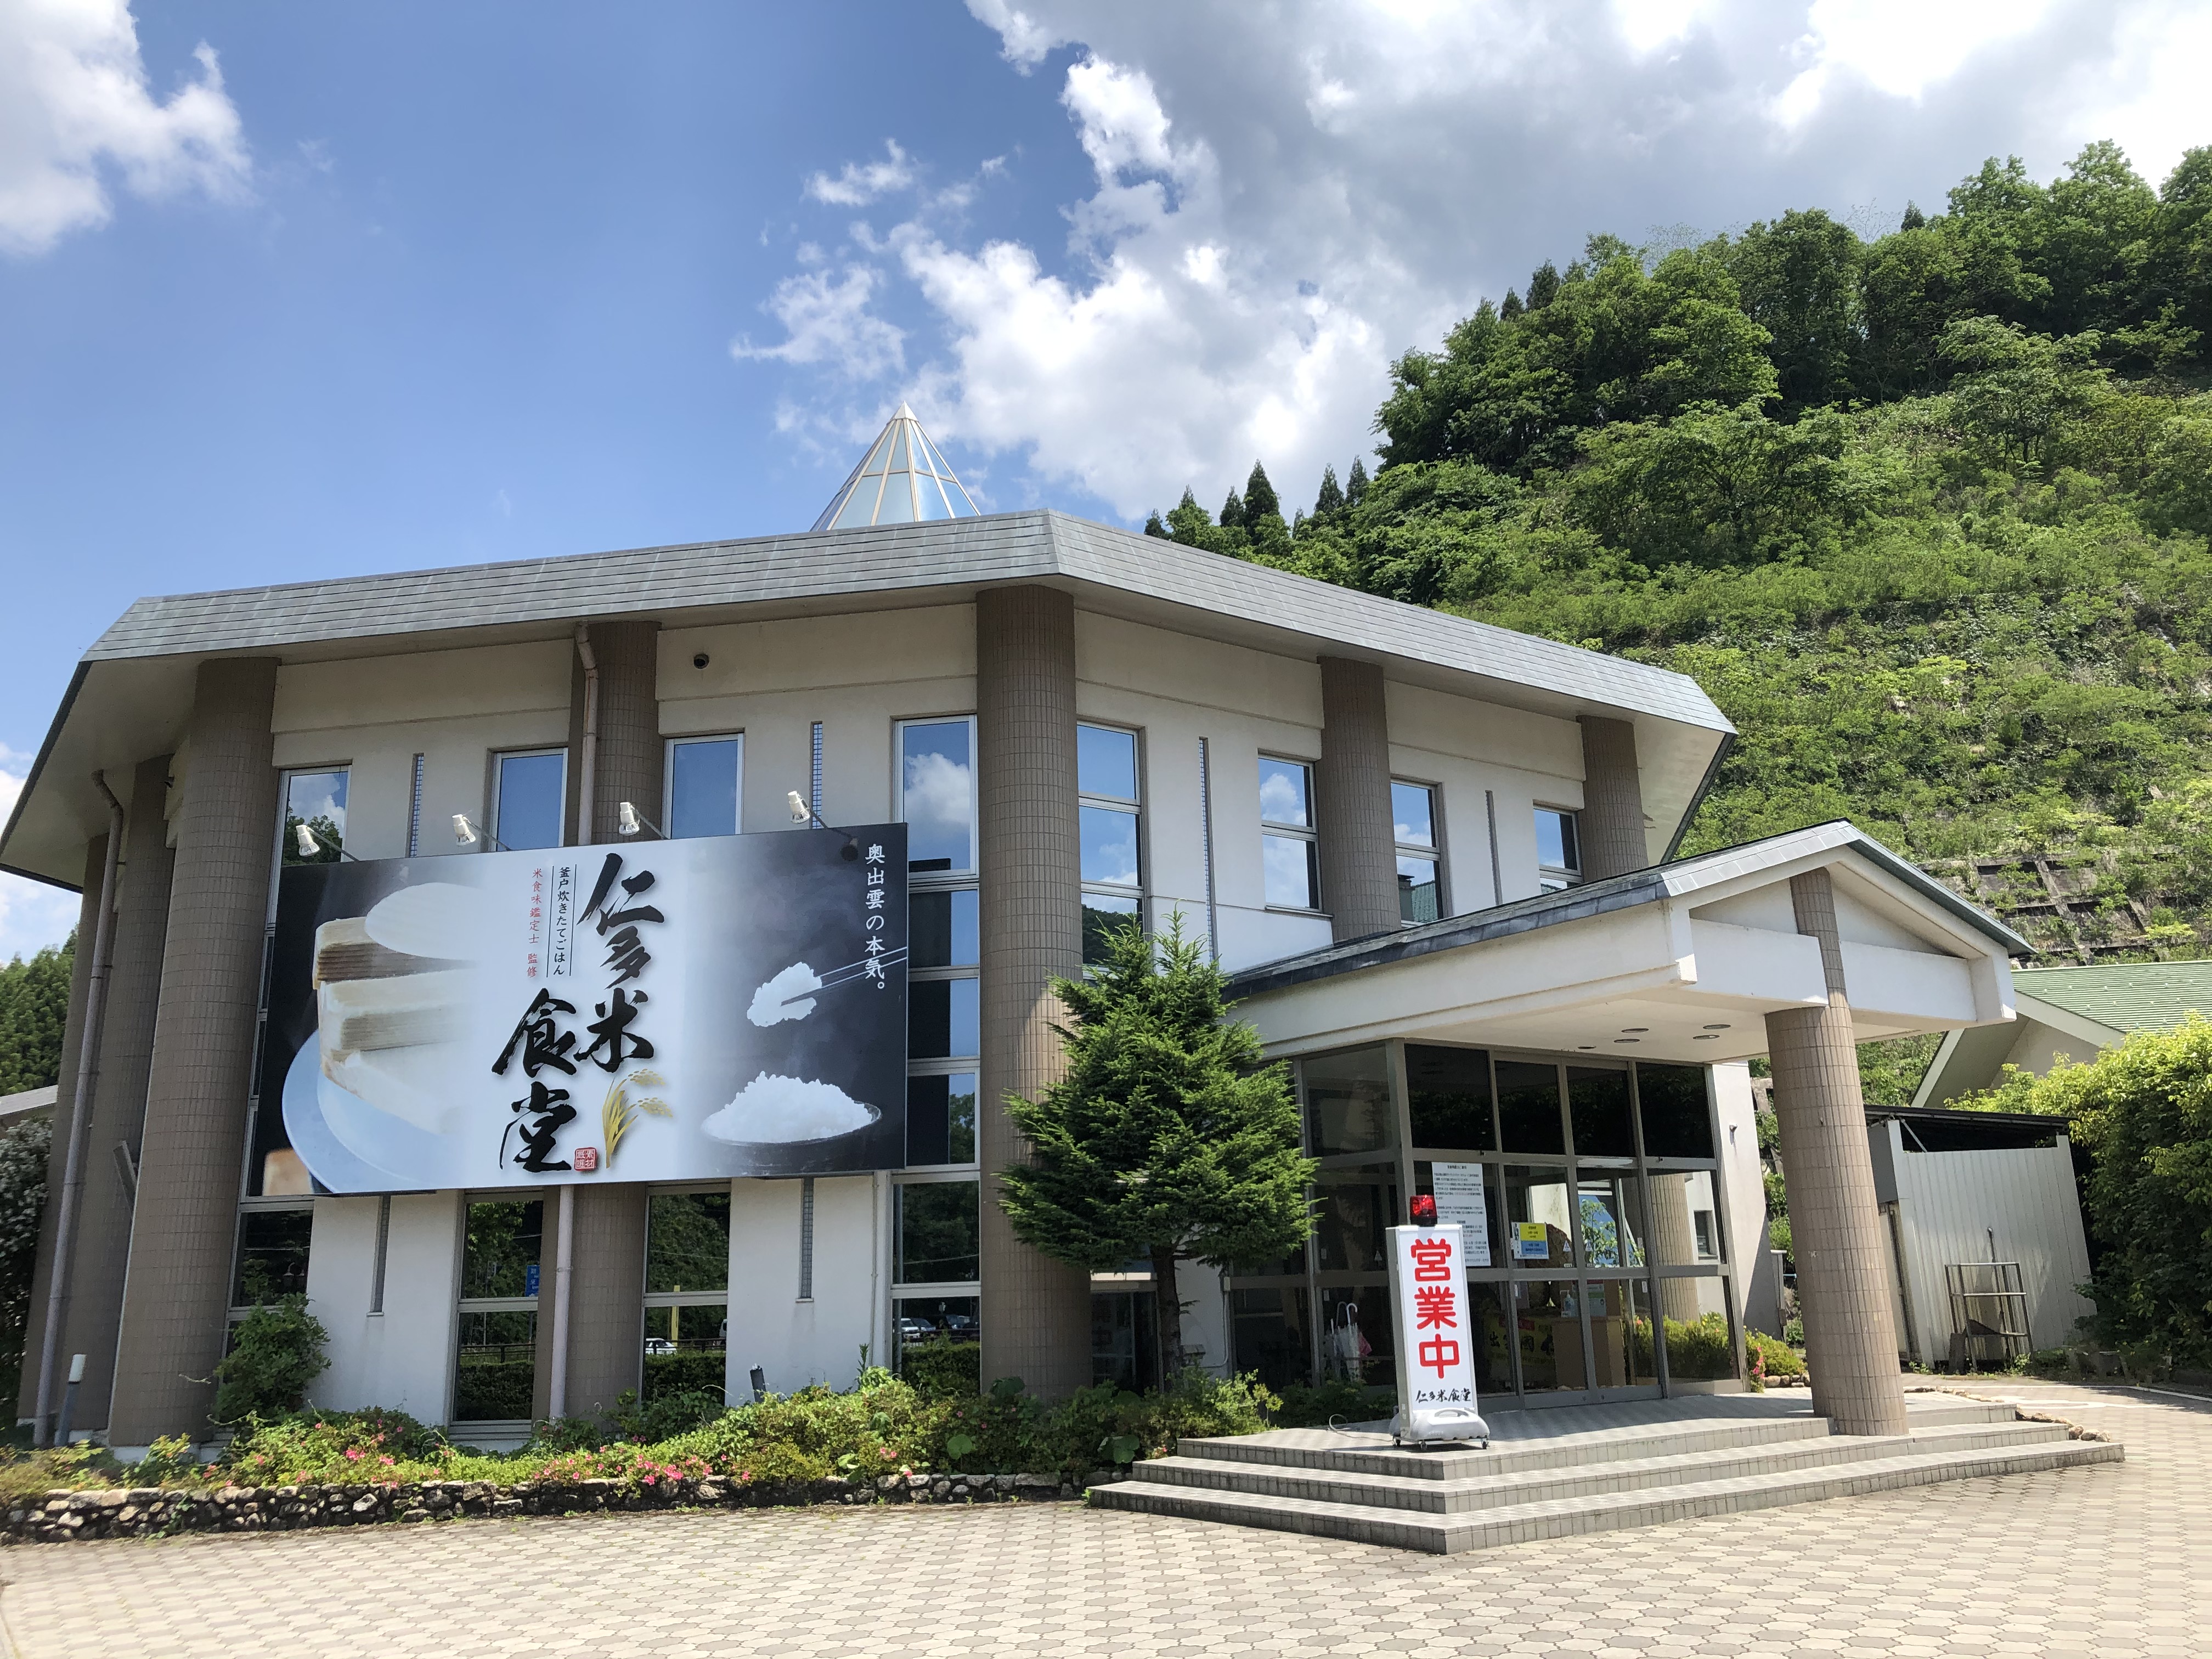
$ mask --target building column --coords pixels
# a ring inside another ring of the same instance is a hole
[[[273,659],[218,659],[201,665],[187,728],[189,744],[145,1112],[140,1176],[109,1425],[111,1444],[138,1446],[179,1433],[204,1439],[214,1391],[208,1379],[222,1354],[230,1291],[265,927],[276,854],[277,786],[270,731],[278,662]]]
[[[1686,1174],[1655,1172],[1647,1176],[1652,1230],[1650,1260],[1658,1267],[1689,1265],[1697,1260],[1695,1236],[1689,1200],[1690,1176]],[[1696,1280],[1660,1278],[1657,1281],[1661,1310],[1664,1317],[1686,1323],[1699,1317]]]
[[[1583,806],[1577,818],[1583,875],[1593,881],[1644,869],[1650,865],[1640,786],[1640,775],[1634,726],[1628,720],[1586,715],[1580,718],[1584,767]]]
[[[565,1410],[571,1416],[597,1416],[611,1409],[623,1389],[642,1389],[643,1285],[649,1201],[643,1182],[586,1181],[577,1183],[574,1203]],[[650,822],[663,822],[665,750],[658,707],[658,623],[647,621],[593,623],[588,631],[598,676],[597,732],[588,839],[593,844],[617,843],[619,805],[627,799]],[[574,663],[568,790],[570,840],[582,840],[580,808],[582,772],[585,671],[580,652]],[[548,1187],[543,1195],[545,1202],[538,1331],[541,1345],[550,1345],[558,1232],[558,1191]],[[550,1364],[539,1364],[538,1414],[550,1409]],[[626,846],[649,847],[648,836]]]
[[[1060,1399],[1091,1383],[1089,1275],[1019,1242],[999,1202],[998,1171],[1027,1158],[1029,1150],[1001,1105],[1010,1093],[1032,1098],[1065,1073],[1064,1048],[1052,1025],[1065,1015],[1048,988],[1051,978],[1079,974],[1082,951],[1074,621],[1073,597],[1053,588],[1023,586],[984,591],[976,601],[981,1041],[978,1135],[982,1177],[980,1251],[981,1381],[1018,1376],[1038,1398]]]
[[[60,1059],[46,1188],[49,1199],[43,1210],[35,1253],[19,1388],[19,1421],[28,1421],[35,1415],[47,1308],[55,1256],[58,1200],[64,1181],[66,1154],[72,1118],[106,858],[107,837],[103,832],[88,842]],[[65,1379],[68,1352],[60,1360]]]
[[[1322,879],[1322,902],[1331,916],[1333,939],[1337,942],[1395,930],[1401,925],[1390,790],[1390,763],[1384,678],[1378,664],[1325,656],[1320,659],[1323,712],[1322,753],[1316,777],[1316,822]]]
[[[1765,1016],[1780,1148],[1790,1180],[1790,1218],[1814,1410],[1844,1435],[1900,1435],[1908,1431],[1893,1325],[1887,1245],[1875,1193],[1852,1022],[1846,994],[1830,874],[1818,870],[1791,878],[1790,890],[1797,932],[1819,942],[1828,993],[1826,1006],[1782,1010]]]
[[[171,757],[166,755],[142,763],[134,771],[96,1084],[88,1139],[63,1354],[84,1353],[88,1360],[73,1421],[78,1428],[101,1428],[107,1421],[135,1203],[116,1157],[118,1145],[126,1146],[134,1164],[140,1158],[162,975],[175,854],[167,847],[165,808]]]

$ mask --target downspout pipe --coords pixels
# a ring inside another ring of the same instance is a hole
[[[35,1404],[34,1441],[40,1447],[51,1444],[55,1375],[62,1342],[78,1208],[84,1177],[83,1163],[96,1076],[106,993],[111,973],[116,890],[125,819],[125,808],[105,782],[104,772],[94,772],[92,781],[109,805],[109,823],[94,940],[59,1200]]]
[[[575,1197],[573,1182],[559,1187],[548,1401],[549,1416],[556,1419],[566,1417]],[[599,671],[587,623],[577,623],[574,641],[585,675],[581,751],[578,762],[577,845],[591,845],[594,833],[594,799],[599,711]]]

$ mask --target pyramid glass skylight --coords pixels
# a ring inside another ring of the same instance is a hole
[[[817,531],[978,516],[980,511],[906,404],[902,402],[877,441],[812,526]]]

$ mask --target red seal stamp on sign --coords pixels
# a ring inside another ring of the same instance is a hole
[[[581,1173],[595,1172],[599,1166],[599,1152],[597,1147],[586,1146],[574,1149],[572,1153],[572,1164],[575,1171]]]

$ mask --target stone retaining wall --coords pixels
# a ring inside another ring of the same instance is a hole
[[[839,1480],[748,1484],[731,1478],[669,1479],[645,1486],[605,1480],[501,1485],[488,1481],[242,1486],[209,1489],[49,1490],[41,1499],[20,1502],[9,1510],[0,1541],[17,1543],[209,1532],[249,1532],[485,1516],[714,1507],[750,1508],[836,1504],[945,1504],[1076,1499],[1085,1487],[1050,1474],[887,1475],[872,1483]]]

